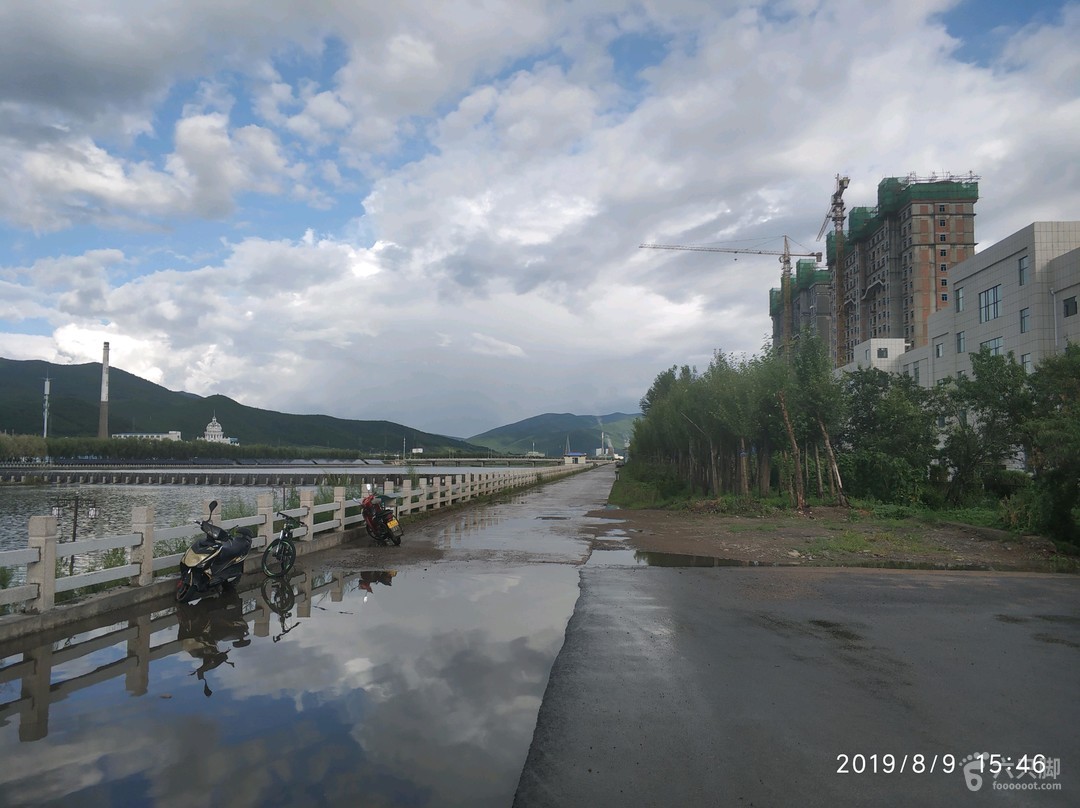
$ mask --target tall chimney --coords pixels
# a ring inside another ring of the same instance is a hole
[[[109,438],[108,416],[108,382],[109,360],[109,343],[105,341],[104,345],[102,367],[102,377],[101,394],[99,414],[98,439],[105,439]]]

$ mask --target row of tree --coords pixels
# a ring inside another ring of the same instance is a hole
[[[1014,526],[1080,545],[1080,345],[1071,344],[1029,374],[1009,355],[971,354],[972,374],[923,389],[910,378],[870,369],[835,375],[825,346],[814,336],[802,336],[786,355],[772,349],[744,360],[718,352],[704,372],[678,365],[660,373],[640,403],[644,416],[636,423],[631,452],[635,460],[687,484],[691,491],[709,495],[768,496],[778,490],[788,491],[797,508],[806,509],[807,488],[844,506],[849,496],[893,503],[963,506],[992,498],[1004,502]]]

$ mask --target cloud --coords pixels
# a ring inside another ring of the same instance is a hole
[[[771,332],[767,291],[780,282],[777,257],[638,250],[639,242],[718,243],[776,251],[788,234],[798,252],[813,252],[837,172],[852,177],[847,204],[873,206],[881,177],[947,171],[981,175],[976,238],[985,246],[1038,219],[1075,219],[1080,193],[1072,134],[1079,130],[1080,6],[1070,2],[1014,28],[980,22],[994,46],[978,64],[959,57],[966,44],[945,22],[965,7],[950,0],[889,0],[870,9],[850,1],[644,4],[514,2],[313,6],[296,2],[166,3],[153,22],[126,3],[98,0],[50,16],[48,4],[19,4],[1,13],[0,92],[0,223],[13,237],[0,251],[0,349],[7,356],[97,361],[107,333],[117,366],[144,368],[173,389],[226,393],[259,407],[388,420],[464,436],[546,411],[631,412],[658,372],[674,364],[707,365],[714,351],[756,353]]]

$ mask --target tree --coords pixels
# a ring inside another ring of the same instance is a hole
[[[896,376],[875,368],[864,368],[845,375],[843,383],[845,417],[840,436],[840,461],[850,493],[859,497],[876,499],[884,502],[909,503],[924,497],[930,465],[937,452],[937,419],[940,396],[937,391],[923,389],[908,376]]]
[[[1028,463],[1034,474],[1035,492],[1045,504],[1035,526],[1057,539],[1080,545],[1080,532],[1078,508],[1080,504],[1080,344],[1069,343],[1063,353],[1045,359],[1028,379],[1033,412],[1025,427],[1029,446]]]
[[[971,353],[972,377],[949,380],[946,400],[948,415],[941,457],[951,473],[945,496],[952,504],[961,504],[982,493],[984,480],[991,471],[1001,468],[1007,459],[1017,454],[1026,437],[1023,426],[1032,413],[1032,401],[1026,373],[1012,355],[994,355],[985,347],[977,353]]]

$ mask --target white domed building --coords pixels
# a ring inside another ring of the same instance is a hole
[[[233,445],[237,445],[239,442],[236,438],[226,437],[222,426],[216,418],[216,413],[207,425],[204,434],[204,440],[208,442],[219,443],[225,443]]]

